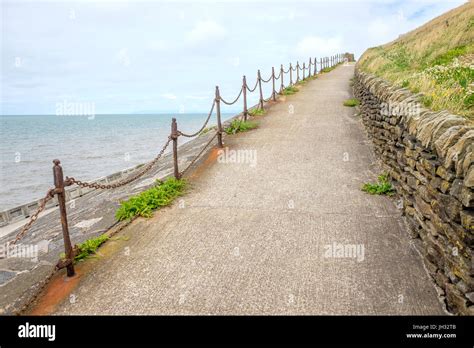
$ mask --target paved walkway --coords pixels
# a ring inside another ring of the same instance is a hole
[[[366,195],[359,189],[362,183],[374,179],[379,172],[369,142],[353,109],[341,105],[350,95],[349,79],[353,76],[353,67],[340,66],[336,70],[308,83],[300,92],[272,106],[267,115],[261,118],[260,129],[226,138],[230,150],[256,150],[257,165],[214,162],[199,171],[191,180],[193,187],[180,203],[161,211],[149,220],[138,220],[124,231],[131,239],[124,244],[124,249],[106,257],[82,278],[74,292],[75,303],[63,302],[56,312],[62,314],[444,314],[435,289],[410,241],[399,212],[390,198]]]

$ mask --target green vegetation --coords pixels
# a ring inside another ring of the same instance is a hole
[[[289,86],[284,89],[283,90],[281,94],[286,95],[292,95],[299,91],[299,89],[293,86]]]
[[[217,129],[216,128],[216,126],[210,126],[212,127],[207,127],[202,130],[199,134],[199,135],[203,135],[207,133],[211,130]]]
[[[394,194],[394,189],[389,181],[388,174],[384,173],[378,176],[378,182],[373,184],[374,183],[365,183],[362,187],[362,191],[366,192],[373,195],[388,195],[390,196]]]
[[[360,103],[360,101],[358,99],[354,98],[350,99],[348,99],[344,101],[343,105],[349,107],[354,107],[359,105]]]
[[[435,58],[430,65],[446,65],[452,62],[454,59],[467,53],[467,51],[466,46],[460,46],[449,50]]]
[[[335,69],[336,66],[332,67],[328,67],[324,68],[319,72],[322,73],[327,73]]]
[[[256,122],[239,120],[235,118],[227,128],[225,128],[225,132],[228,134],[234,134],[240,132],[244,132],[255,128],[259,125]]]
[[[420,97],[421,104],[422,103],[425,107],[430,108],[432,106],[433,102],[433,97],[428,95],[428,96],[423,95],[423,96]]]
[[[91,255],[95,253],[99,246],[106,242],[109,238],[107,235],[103,234],[95,238],[89,239],[78,245],[78,248],[77,253],[74,259],[76,262],[81,261],[87,258]]]
[[[260,116],[265,114],[265,110],[261,108],[255,108],[257,109],[253,109],[248,111],[248,115],[253,116]]]
[[[431,21],[419,28],[402,36],[393,42],[381,46],[368,49],[359,60],[358,65],[360,69],[377,75],[399,86],[408,87],[414,93],[421,93],[420,101],[427,107],[435,111],[444,109],[474,120],[474,107],[473,103],[474,95],[474,71],[472,67],[474,55],[474,30],[472,30],[474,18],[474,3],[469,2]]]
[[[150,217],[153,215],[153,211],[162,207],[169,205],[174,199],[183,194],[186,187],[186,183],[183,179],[179,180],[174,178],[170,178],[163,182],[157,181],[157,185],[145,191],[122,202],[115,215],[118,221],[134,218],[135,216]]]

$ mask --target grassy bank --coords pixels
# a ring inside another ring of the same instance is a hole
[[[399,86],[409,88],[413,93],[422,93],[421,100],[424,105],[434,110],[445,110],[474,120],[474,3],[467,3],[433,20],[413,31],[401,36],[397,40],[382,46],[372,48],[366,51],[360,59],[358,65],[363,71],[375,74]]]

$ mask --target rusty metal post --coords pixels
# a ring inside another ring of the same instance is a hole
[[[296,82],[299,82],[299,62],[297,61],[296,69],[297,73],[297,77]]]
[[[56,159],[52,162],[54,163],[53,170],[55,190],[58,200],[60,215],[63,237],[65,251],[66,261],[67,276],[71,277],[75,275],[74,264],[74,252],[72,247],[68,229],[67,213],[66,208],[65,195],[65,191],[64,178],[62,168],[58,159]]]
[[[274,67],[272,67],[272,100],[275,101],[276,101],[276,97],[275,84],[275,74]]]
[[[264,101],[263,100],[263,96],[261,80],[261,73],[259,69],[258,72],[258,79],[259,91],[260,97],[259,101],[260,109],[264,110],[263,109],[263,105]]]
[[[216,86],[215,97],[216,108],[217,124],[218,132],[217,136],[218,140],[218,147],[222,148],[223,147],[222,134],[221,113],[220,110],[220,95],[219,88],[220,87]]]
[[[180,179],[180,175],[178,165],[178,148],[177,150],[178,144],[178,128],[176,118],[172,118],[171,129],[171,138],[173,142],[173,156],[174,172],[174,176],[176,179]]]
[[[289,66],[290,80],[290,86],[294,85],[293,84],[292,73],[292,66],[291,62]]]
[[[283,64],[281,64],[280,74],[281,78],[280,92],[282,92],[284,88],[284,77],[283,79],[284,73]]]
[[[308,77],[311,77],[311,67],[312,63],[311,61],[311,57],[309,58],[309,62],[308,69],[309,69],[308,73]]]
[[[244,74],[243,78],[242,89],[243,97],[243,101],[244,105],[243,106],[243,110],[244,120],[247,121],[248,114],[247,101],[247,88],[246,77]]]
[[[305,66],[305,62],[303,62],[303,80],[305,80],[305,68],[306,70]]]

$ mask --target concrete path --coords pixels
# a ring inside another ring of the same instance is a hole
[[[62,303],[57,310],[58,314],[419,314],[444,314],[434,286],[425,271],[419,256],[411,243],[393,199],[368,195],[359,189],[363,183],[374,179],[379,172],[368,140],[354,109],[342,106],[343,101],[350,96],[350,79],[353,75],[353,66],[342,66],[308,83],[300,92],[273,105],[267,115],[260,118],[260,129],[226,138],[230,150],[249,150],[256,153],[256,166],[250,157],[246,163],[220,163],[216,161],[199,169],[191,179],[192,189],[180,202],[159,212],[150,220],[140,219],[125,229],[123,234],[131,237],[118,252],[103,258],[90,272],[82,276],[74,293],[74,300]],[[208,162],[216,157],[214,152]]]

